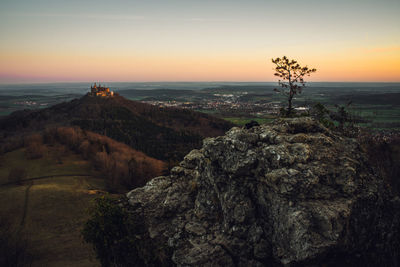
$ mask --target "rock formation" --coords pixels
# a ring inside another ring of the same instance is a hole
[[[365,264],[363,265],[399,266],[400,199],[391,197],[382,180],[374,175],[356,140],[336,134],[309,118],[278,119],[272,124],[252,127],[248,129],[233,128],[223,136],[205,139],[202,149],[191,151],[179,165],[172,170],[171,175],[155,178],[142,187],[128,193],[126,205],[132,220],[143,224],[154,254],[164,250],[165,256],[171,264],[182,266],[287,266],[300,265],[311,266],[323,264],[327,266]]]

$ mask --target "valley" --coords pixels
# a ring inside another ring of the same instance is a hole
[[[276,117],[285,102],[285,97],[272,91],[276,87],[276,83],[236,83],[232,82],[208,83],[204,82],[194,83],[170,83],[108,83],[117,93],[128,99],[150,104],[161,108],[172,107],[197,111],[215,116],[242,125],[252,120],[261,121],[269,121]],[[306,112],[317,103],[321,103],[333,112],[337,109],[334,105],[345,105],[351,102],[348,109],[354,116],[364,118],[360,125],[373,129],[382,130],[399,129],[400,113],[400,83],[309,83],[302,94],[297,95],[294,102],[300,112]],[[87,83],[75,83],[71,84],[61,84],[29,85],[0,85],[0,115],[7,115],[14,111],[19,110],[37,108],[45,108],[54,104],[80,97],[87,92],[89,87]]]

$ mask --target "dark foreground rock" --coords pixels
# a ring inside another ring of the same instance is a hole
[[[356,141],[333,133],[309,118],[298,118],[277,121],[273,124],[252,127],[248,129],[233,128],[224,136],[206,139],[202,149],[191,151],[170,176],[153,178],[146,186],[127,193],[127,207],[131,219],[144,227],[146,234],[141,238],[147,238],[151,245],[151,253],[162,253],[168,264],[182,266],[277,266],[282,265],[317,266],[323,264],[327,266],[399,266],[400,218],[400,200],[391,196],[382,180],[374,175]]]

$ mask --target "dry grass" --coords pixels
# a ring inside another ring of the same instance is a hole
[[[8,182],[8,176],[10,171],[14,168],[24,168],[27,172],[27,178],[38,177],[48,175],[71,174],[83,173],[84,174],[97,175],[91,170],[93,169],[88,161],[83,160],[82,157],[65,149],[62,158],[62,162],[58,161],[55,155],[62,146],[60,144],[55,146],[47,146],[47,151],[44,157],[36,159],[29,159],[26,157],[25,148],[18,149],[7,153],[1,156],[0,160],[2,163],[0,167],[0,184]]]
[[[32,186],[29,198],[28,210],[25,229],[30,232],[30,239],[32,247],[31,252],[35,257],[33,266],[94,266],[99,265],[95,259],[95,256],[90,246],[84,243],[80,234],[82,228],[86,220],[88,219],[86,210],[90,205],[91,201],[95,196],[88,193],[94,186],[87,185],[94,179],[79,177],[64,177],[66,178],[49,179],[41,180]]]
[[[80,233],[87,218],[87,208],[91,205],[91,201],[104,191],[104,180],[94,177],[68,177],[53,177],[34,181],[27,194],[26,190],[29,184],[0,186],[0,216],[5,216],[14,226],[19,227],[24,213],[26,196],[28,196],[25,221],[21,228],[21,233],[27,238],[28,244],[27,250],[33,257],[32,266],[100,266],[90,245],[84,243]],[[48,154],[44,158],[27,160],[23,149],[4,154],[2,159],[3,163],[0,167],[0,183],[6,182],[9,170],[16,166],[25,166],[29,177],[71,173],[90,173],[90,164],[77,155],[68,153],[62,159],[63,164],[58,164],[51,154],[53,150],[50,146]]]

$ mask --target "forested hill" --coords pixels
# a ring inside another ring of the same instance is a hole
[[[0,120],[0,133],[3,138],[26,132],[37,131],[56,126],[78,126],[84,130],[88,130],[102,134],[124,143],[153,157],[163,160],[179,160],[192,149],[200,146],[204,137],[221,135],[233,125],[223,120],[202,113],[174,108],[162,108],[139,102],[129,100],[121,96],[106,98],[85,96],[68,102],[61,103],[45,109],[17,111]]]

